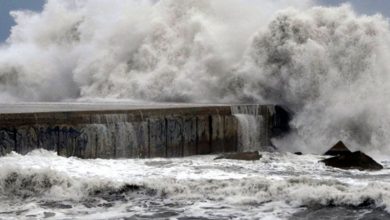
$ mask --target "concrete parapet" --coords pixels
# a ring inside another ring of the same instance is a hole
[[[74,156],[82,158],[138,158],[161,157],[178,157],[194,155],[237,151],[238,141],[237,131],[238,127],[238,121],[232,114],[230,106],[207,106],[203,107],[168,108],[156,109],[134,109],[124,110],[65,112],[37,113],[14,113],[0,114],[0,155],[4,155],[12,151],[25,154],[32,150],[39,148],[56,151],[63,156]],[[275,106],[257,106],[264,120],[260,142],[264,145],[269,145],[273,130],[286,125],[279,126],[281,119],[275,114]]]

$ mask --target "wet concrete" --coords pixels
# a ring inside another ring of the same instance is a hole
[[[232,114],[230,106],[196,106],[153,108],[135,108],[115,110],[101,110],[62,111],[34,113],[29,112],[21,113],[0,113],[0,155],[4,155],[12,151],[24,154],[39,148],[56,151],[60,155],[68,157],[73,156],[84,158],[138,158],[161,157],[178,157],[202,154],[233,152],[237,151],[238,141],[237,131],[238,127],[238,121]],[[264,122],[264,127],[260,142],[264,145],[269,145],[273,130],[278,127],[282,127],[280,117],[276,114],[275,107],[267,105],[257,106]]]

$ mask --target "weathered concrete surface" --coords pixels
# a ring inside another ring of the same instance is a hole
[[[32,150],[40,148],[57,151],[60,156],[75,156],[83,158],[137,158],[160,157],[177,157],[204,154],[230,152],[237,151],[237,136],[238,122],[231,112],[230,106],[207,106],[203,107],[195,106],[194,107],[151,109],[111,110],[103,111],[57,112],[29,113],[10,113],[0,114],[0,156],[13,151],[24,154]],[[280,116],[275,113],[275,106],[257,106],[264,121],[260,142],[264,145],[269,145],[273,130],[279,131],[278,127],[284,129],[285,124],[280,124]]]

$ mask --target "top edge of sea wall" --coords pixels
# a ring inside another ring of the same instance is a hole
[[[41,111],[33,112],[12,112],[0,113],[0,126],[14,125],[12,126],[27,124],[39,124],[43,123],[48,124],[59,124],[63,123],[70,124],[74,124],[107,123],[121,121],[143,121],[145,118],[158,117],[194,115],[231,115],[231,105],[203,105],[205,106],[195,105],[190,106],[188,105],[143,106],[127,106],[129,107],[120,106],[116,110],[114,104],[109,108],[101,107],[101,109],[91,108],[90,110],[87,108],[79,110],[71,109],[73,110],[65,109],[62,111],[58,108],[53,111]],[[256,105],[261,109],[268,109],[273,107],[273,105]],[[239,105],[242,106],[250,106],[248,105]]]

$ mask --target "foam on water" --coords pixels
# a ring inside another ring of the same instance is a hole
[[[390,152],[390,106],[387,99],[389,92],[390,22],[381,16],[359,16],[347,5],[334,8],[313,7],[316,2],[309,0],[185,0],[162,0],[158,1],[120,0],[107,1],[99,0],[48,0],[42,12],[16,11],[11,13],[16,23],[6,44],[0,46],[0,102],[35,101],[71,101],[122,100],[147,103],[162,102],[229,103],[271,103],[284,105],[294,112],[290,135],[272,141],[280,150],[322,153],[339,140],[343,140],[352,150],[359,149],[386,157]],[[264,153],[262,160],[254,162],[213,161],[211,156],[194,157],[181,159],[113,160],[85,160],[59,157],[50,152],[36,151],[24,156],[13,154],[0,158],[0,216],[9,219],[23,219],[51,217],[62,219],[100,219],[128,217],[141,218],[169,218],[202,217],[213,219],[289,218],[295,213],[310,207],[350,207],[377,208],[390,211],[389,161],[383,161],[385,169],[377,172],[343,171],[325,167],[318,162],[320,156],[307,155],[300,157],[286,153]],[[241,149],[258,149],[259,144],[256,137],[261,130],[257,123],[261,118],[249,109],[233,110],[241,124]],[[133,132],[132,124],[124,123],[117,127],[118,145]],[[109,145],[109,128],[95,124],[85,128],[101,133],[102,144]],[[104,117],[106,124],[121,119]]]
[[[279,149],[287,151],[322,152],[340,139],[353,149],[360,149],[385,156],[390,154],[390,106],[387,99],[389,92],[390,52],[390,33],[389,22],[381,16],[359,16],[347,5],[335,8],[312,7],[316,2],[309,0],[185,0],[140,1],[136,0],[86,0],[80,1],[48,0],[42,12],[16,11],[11,13],[16,22],[6,43],[0,47],[0,102],[30,101],[119,100],[150,102],[245,103],[273,103],[285,105],[294,112],[291,134],[272,141]],[[327,168],[318,163],[319,156],[307,155],[300,157],[286,153],[265,153],[261,161],[251,162],[212,161],[212,156],[195,157],[180,159],[116,160],[85,160],[59,157],[50,152],[36,151],[24,156],[12,154],[0,159],[0,216],[9,219],[52,217],[62,219],[100,219],[128,217],[168,218],[203,217],[212,219],[237,218],[288,218],[294,213],[311,206],[364,207],[390,209],[389,161],[383,161],[386,169],[377,172],[343,171]],[[241,148],[258,149],[257,135],[261,130],[257,123],[262,119],[249,109],[233,110],[241,124]],[[124,133],[132,135],[133,129],[129,123],[119,124],[118,142],[123,141]],[[91,124],[87,129],[100,132],[103,140],[109,140],[107,127]],[[119,119],[103,117],[108,124]]]
[[[101,219],[137,216],[163,218],[168,216],[175,219],[183,217],[203,217],[207,219],[239,218],[244,219],[263,218],[267,217],[285,219],[308,207],[319,206],[360,207],[371,209],[377,207],[389,210],[390,205],[389,162],[383,161],[385,169],[377,172],[343,171],[326,167],[318,161],[322,156],[309,155],[299,156],[287,153],[264,153],[263,158],[255,162],[220,160],[214,161],[212,156],[200,156],[178,159],[169,159],[87,160],[60,157],[51,152],[43,151],[35,151],[25,156],[13,153],[0,159],[0,195],[2,203],[0,207],[0,217],[26,219],[31,215],[40,218],[49,213],[54,213],[56,218]]]
[[[259,1],[239,0],[195,0],[181,1],[171,0],[149,1],[127,0],[103,1],[87,0],[79,1],[57,0],[47,2],[42,12],[17,11],[11,13],[16,22],[7,41],[0,49],[0,102],[16,101],[113,100],[141,100],[147,102],[246,103],[273,103],[285,105],[294,112],[291,135],[273,142],[282,150],[321,153],[338,140],[342,140],[353,148],[385,154],[390,153],[390,135],[389,131],[390,120],[388,100],[389,86],[390,29],[388,21],[380,15],[368,16],[357,15],[349,5],[333,8],[315,7],[315,0],[263,0]]]

